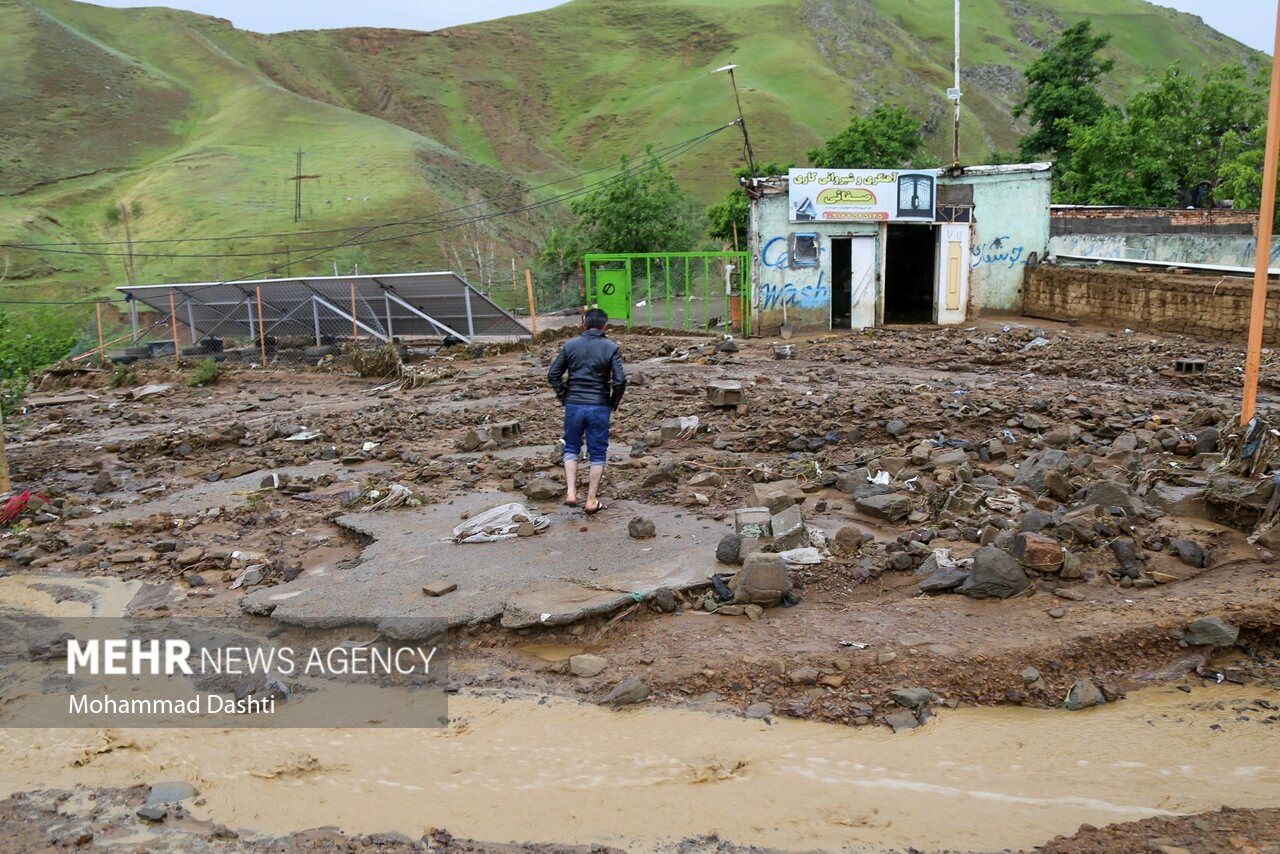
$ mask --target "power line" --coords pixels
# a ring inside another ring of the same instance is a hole
[[[371,225],[355,225],[322,229],[311,229],[283,232],[268,232],[231,235],[141,239],[131,241],[132,246],[171,243],[187,243],[285,238],[363,230],[372,227],[378,228],[427,222],[437,217],[482,205],[491,200],[484,199],[440,211],[425,217],[413,218]],[[95,246],[124,246],[127,241],[63,241],[59,242],[29,242],[0,244],[2,248],[24,249]],[[520,190],[520,196],[615,168],[612,164],[579,172]],[[688,139],[652,149],[650,153],[656,157],[661,157],[671,151],[699,142],[736,124],[736,121]],[[159,254],[138,256],[135,252],[135,257],[245,257],[240,254],[217,254],[199,255]],[[284,253],[280,251],[272,253],[249,253],[259,255]]]
[[[654,165],[669,162],[714,135],[737,123],[730,123],[666,149],[661,155],[650,153],[649,159],[602,180],[542,201],[486,215],[455,220],[439,220],[443,216],[487,203],[481,201],[438,212],[427,217],[382,223],[364,227],[361,232],[335,245],[322,247],[300,247],[303,252],[314,250],[322,252],[343,247],[355,241],[358,246],[412,237],[435,232],[431,230],[368,241],[358,240],[372,231],[412,224],[449,223],[451,228],[514,213],[518,213],[551,205],[596,189],[626,177],[645,171]],[[45,247],[35,244],[0,244],[0,248],[44,253],[99,257],[119,257],[165,259],[276,257],[287,253],[279,249],[259,251],[227,253],[166,253],[111,252]],[[565,181],[555,181],[541,186],[549,186]],[[601,170],[579,173],[584,175]]]

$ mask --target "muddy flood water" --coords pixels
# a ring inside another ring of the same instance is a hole
[[[1280,697],[1263,689],[1205,687],[1189,695],[1173,689],[1150,689],[1122,702],[1081,713],[1005,708],[946,711],[924,728],[905,734],[784,720],[771,724],[683,710],[651,708],[617,712],[561,700],[464,695],[450,699],[451,726],[433,730],[7,730],[0,733],[0,795],[28,789],[126,785],[184,778],[201,790],[194,814],[239,829],[279,834],[330,824],[350,832],[399,831],[415,838],[434,826],[479,839],[602,843],[644,850],[686,836],[714,832],[732,841],[789,849],[906,847],[983,849],[1030,846],[1086,823],[1098,825],[1161,814],[1280,803],[1280,757],[1273,727],[1250,720],[1249,702]]]

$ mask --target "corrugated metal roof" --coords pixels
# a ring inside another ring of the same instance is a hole
[[[450,333],[465,339],[527,337],[531,333],[518,321],[452,271],[379,275],[303,277],[239,281],[118,287],[119,292],[167,315],[172,294],[179,323],[192,326],[199,335],[256,338],[259,334],[259,292],[266,335],[281,335],[306,330],[317,336],[345,337],[352,333],[353,317],[362,334],[385,339],[393,337],[442,337]]]

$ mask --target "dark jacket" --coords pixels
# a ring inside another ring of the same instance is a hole
[[[622,398],[627,382],[618,345],[604,336],[603,330],[586,329],[577,337],[566,342],[548,370],[548,381],[563,404],[606,405],[615,410]],[[566,371],[568,375],[567,384],[564,379]]]

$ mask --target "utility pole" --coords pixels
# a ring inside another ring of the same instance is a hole
[[[1271,246],[1276,208],[1277,171],[1280,164],[1280,4],[1278,4],[1275,43],[1273,54],[1263,179],[1257,234],[1255,268],[1241,414],[1241,424],[1248,424],[1256,413],[1256,402],[1267,297]]]
[[[751,177],[756,177],[756,172],[754,156],[741,104],[739,90],[737,86],[734,71],[738,65],[730,64],[717,69],[713,73],[728,72],[732,85],[739,117],[738,123],[742,132],[747,160]]]
[[[136,284],[136,277],[133,254],[133,247],[131,235],[130,213],[129,206],[123,201],[119,201],[118,207],[124,232],[126,245],[125,266],[127,282],[131,285]]]
[[[961,85],[960,74],[960,0],[954,0],[954,81],[953,88],[948,91],[948,98],[954,102],[954,128],[953,151],[953,165],[960,166]]]
[[[302,181],[310,179],[317,179],[321,177],[320,175],[306,175],[302,173],[302,166],[303,150],[299,147],[296,152],[296,162],[295,175],[289,179],[295,183],[294,222],[300,221],[302,217]]]

